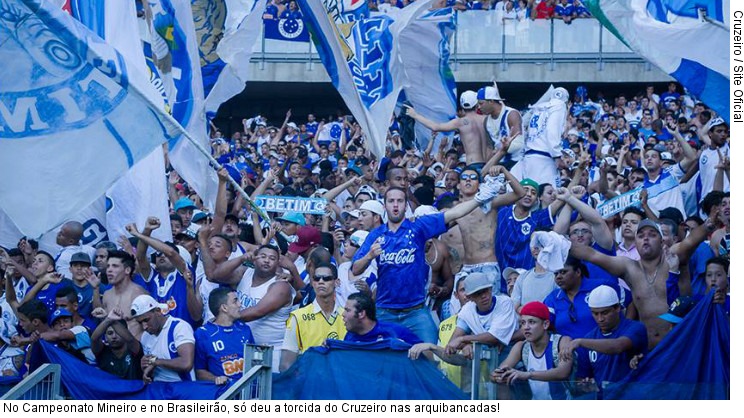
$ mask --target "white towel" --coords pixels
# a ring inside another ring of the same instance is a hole
[[[533,234],[531,240],[531,247],[540,247],[541,249],[537,257],[537,263],[544,267],[547,271],[555,272],[563,268],[571,246],[571,242],[565,237],[555,232],[538,231]]]
[[[504,174],[500,174],[495,177],[488,175],[484,177],[484,181],[481,187],[487,187],[491,188],[499,193],[503,193],[507,182]],[[492,206],[491,201],[493,200],[489,200],[480,206],[482,211],[486,213],[490,212]]]

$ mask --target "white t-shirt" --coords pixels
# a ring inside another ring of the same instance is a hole
[[[717,173],[716,166],[720,161],[718,154],[718,150],[714,149],[704,149],[699,158],[699,171],[701,183],[701,192],[699,197],[701,201],[705,196],[713,190],[714,181]],[[723,157],[730,156],[730,149],[727,143],[719,149]],[[724,175],[723,188],[723,192],[728,192],[730,187],[728,178]]]
[[[686,213],[679,181],[685,174],[680,165],[676,164],[661,171],[658,177],[654,180],[647,179],[643,186],[648,190],[649,197],[648,202],[649,206],[657,215],[662,210],[668,207],[673,207],[678,209],[683,215]]]
[[[184,344],[195,344],[195,340],[193,330],[188,323],[180,319],[168,316],[163,327],[158,335],[153,335],[145,331],[141,337],[141,343],[144,355],[152,355],[162,359],[169,359],[177,357],[177,348]],[[172,370],[161,367],[156,367],[154,373],[154,381],[169,382],[178,382],[183,380],[177,372]],[[173,341],[168,341],[169,331],[171,326],[174,322],[176,323],[173,335]],[[195,379],[193,368],[190,372],[191,380]]]
[[[509,297],[504,295],[496,295],[491,311],[484,313],[478,312],[475,303],[471,301],[467,302],[458,313],[457,326],[469,334],[476,335],[488,332],[504,345],[508,345],[510,343],[513,333],[518,330],[518,318],[513,305]]]

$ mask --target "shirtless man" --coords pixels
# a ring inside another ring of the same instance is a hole
[[[413,108],[407,107],[407,115],[414,119],[433,131],[438,132],[458,131],[465,151],[467,164],[474,166],[480,170],[487,160],[488,149],[493,147],[484,127],[485,116],[476,113],[476,106],[478,102],[477,95],[475,92],[469,90],[462,93],[460,100],[461,107],[464,109],[465,116],[457,118],[445,123],[437,123],[430,120],[417,113]]]
[[[496,85],[484,87],[477,92],[478,106],[482,114],[486,116],[484,123],[485,130],[493,143],[493,147],[497,149],[503,137],[513,138],[509,151],[502,163],[510,168],[521,158],[516,156],[515,148],[521,148],[525,142],[522,136],[522,120],[520,112],[505,105],[504,100],[500,95]]]
[[[129,254],[123,251],[109,251],[106,273],[109,283],[112,287],[103,294],[102,301],[103,307],[94,309],[91,315],[96,318],[101,319],[106,317],[108,313],[117,308],[124,314],[123,317],[127,322],[128,329],[138,340],[143,331],[141,325],[131,317],[131,305],[134,299],[138,296],[148,294],[145,289],[132,281],[132,276],[135,270],[135,259]]]
[[[516,178],[503,166],[497,165],[489,168],[489,175],[496,176],[503,174],[511,187],[512,191],[508,193],[499,195],[492,200],[486,210],[476,210],[457,220],[463,238],[462,242],[464,249],[463,258],[463,265],[458,275],[467,275],[474,272],[480,272],[485,273],[494,280],[495,290],[498,295],[500,290],[499,281],[501,275],[494,249],[494,241],[498,210],[501,207],[513,204],[525,195],[526,191]],[[472,200],[477,192],[480,185],[481,179],[478,173],[472,166],[467,166],[461,174],[458,187],[462,202]]]
[[[689,289],[689,274],[674,273],[678,267],[686,265],[690,256],[698,246],[715,227],[714,223],[709,220],[693,230],[685,240],[674,245],[669,252],[677,257],[665,257],[662,245],[662,235],[660,227],[651,220],[646,219],[640,222],[636,234],[636,245],[640,257],[639,261],[619,256],[608,256],[588,246],[582,245],[572,245],[570,254],[580,259],[592,262],[615,276],[622,277],[631,288],[640,319],[647,328],[649,344],[649,349],[654,348],[670,330],[667,322],[658,317],[668,311],[670,302],[669,295],[674,300],[677,296],[667,294],[668,288],[677,294],[680,289],[673,290],[674,286],[668,287],[667,282],[669,278],[678,283],[677,287]],[[679,276],[676,281],[674,276]]]

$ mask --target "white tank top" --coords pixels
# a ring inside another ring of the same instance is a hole
[[[291,296],[285,305],[276,311],[263,317],[248,323],[254,336],[256,343],[262,345],[273,345],[275,348],[275,352],[280,350],[283,343],[286,325],[291,310],[292,302],[296,293],[292,287]],[[261,285],[256,287],[252,287],[254,269],[247,269],[236,289],[238,299],[242,309],[257,305],[266,294],[270,286],[276,282],[276,278],[273,278]]]
[[[551,400],[549,383],[530,379],[528,382],[533,395],[532,400]],[[546,357],[544,356],[552,354],[546,350],[541,357],[536,357],[533,352],[532,347],[529,348],[528,353],[529,358],[527,363],[529,366],[528,372],[535,371],[547,371]]]
[[[498,117],[494,118],[490,116],[486,117],[486,129],[494,145],[494,150],[499,150],[501,147],[501,137],[510,137],[510,128],[508,120],[508,116],[512,111],[519,112],[516,110],[503,104],[502,105],[502,109]],[[504,160],[520,161],[523,153],[524,152],[515,152],[512,154],[507,154]],[[522,135],[519,135],[513,142],[519,142]],[[509,148],[513,150],[513,146]]]

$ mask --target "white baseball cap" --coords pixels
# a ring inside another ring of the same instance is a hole
[[[363,245],[369,233],[368,231],[360,230],[356,230],[349,238],[350,242],[352,242],[355,246],[360,247]]]
[[[478,100],[485,100],[502,101],[504,100],[500,95],[497,87],[495,86],[487,86],[482,88],[477,92],[477,96]]]
[[[612,287],[605,285],[601,285],[591,291],[588,297],[587,303],[590,308],[601,308],[610,307],[619,304],[619,300],[617,292]]]
[[[366,210],[376,214],[380,216],[383,216],[385,212],[383,205],[379,201],[375,200],[366,200],[359,208],[359,210]]]
[[[439,213],[439,212],[434,206],[426,205],[419,205],[415,210],[413,215],[416,217],[422,216]]]
[[[166,312],[168,309],[167,305],[158,303],[152,296],[148,295],[141,295],[136,297],[133,301],[131,305],[131,316],[136,317],[142,315],[151,311],[157,308],[161,310],[161,312]]]
[[[467,90],[461,94],[460,99],[460,104],[463,109],[470,109],[474,108],[477,104],[478,100],[477,93],[471,90]]]

